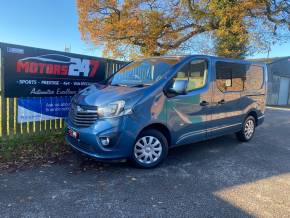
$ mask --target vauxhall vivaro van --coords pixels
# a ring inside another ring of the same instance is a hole
[[[204,140],[235,132],[238,139],[245,142],[252,139],[256,127],[262,123],[264,119],[267,79],[266,66],[263,64],[237,60],[206,56],[169,56],[140,59],[130,63],[109,78],[104,83],[92,85],[73,97],[69,116],[66,121],[66,140],[74,148],[82,153],[101,160],[130,158],[138,167],[150,168],[158,165],[166,156],[169,148]]]

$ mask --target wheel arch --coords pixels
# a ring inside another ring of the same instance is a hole
[[[142,129],[141,130],[139,133],[137,138],[138,138],[140,134],[146,130],[150,129],[154,129],[159,131],[164,135],[167,140],[169,148],[171,145],[172,140],[171,138],[171,134],[168,128],[165,124],[159,123],[152,123],[146,126]]]
[[[258,114],[256,110],[253,109],[249,111],[246,116],[245,119],[249,116],[253,116],[255,119],[255,123],[256,127],[258,124]]]

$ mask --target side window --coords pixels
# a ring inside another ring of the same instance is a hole
[[[190,91],[201,88],[205,85],[206,81],[207,71],[207,65],[208,65],[206,60],[193,60],[195,61],[191,61],[189,71],[188,77],[189,75],[189,81],[187,89],[187,91]]]
[[[264,78],[264,71],[263,67],[255,65],[251,65],[248,70],[246,76],[245,90],[257,90],[261,89],[263,84]]]
[[[187,92],[192,91],[196,89],[202,88],[205,84],[206,83],[207,71],[207,65],[208,65],[206,60],[194,60],[189,63],[183,66],[177,73],[174,78],[174,80],[188,80]]]
[[[218,87],[220,91],[224,92],[239,91],[243,91],[245,86],[246,74],[248,66],[248,65],[244,64],[240,64],[227,62],[218,61],[217,63],[216,61],[216,79],[217,87]]]
[[[189,64],[187,64],[183,66],[177,73],[174,78],[174,80],[188,80]]]

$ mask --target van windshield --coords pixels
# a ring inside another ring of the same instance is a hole
[[[151,85],[162,78],[163,75],[174,65],[180,60],[180,57],[168,58],[162,57],[164,58],[153,58],[138,60],[133,62],[129,64],[123,68],[112,77],[110,85],[117,86],[144,86]]]

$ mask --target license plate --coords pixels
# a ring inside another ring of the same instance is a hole
[[[68,129],[68,135],[72,137],[73,138],[78,139],[79,137],[79,133],[78,132],[73,130],[69,128]]]

